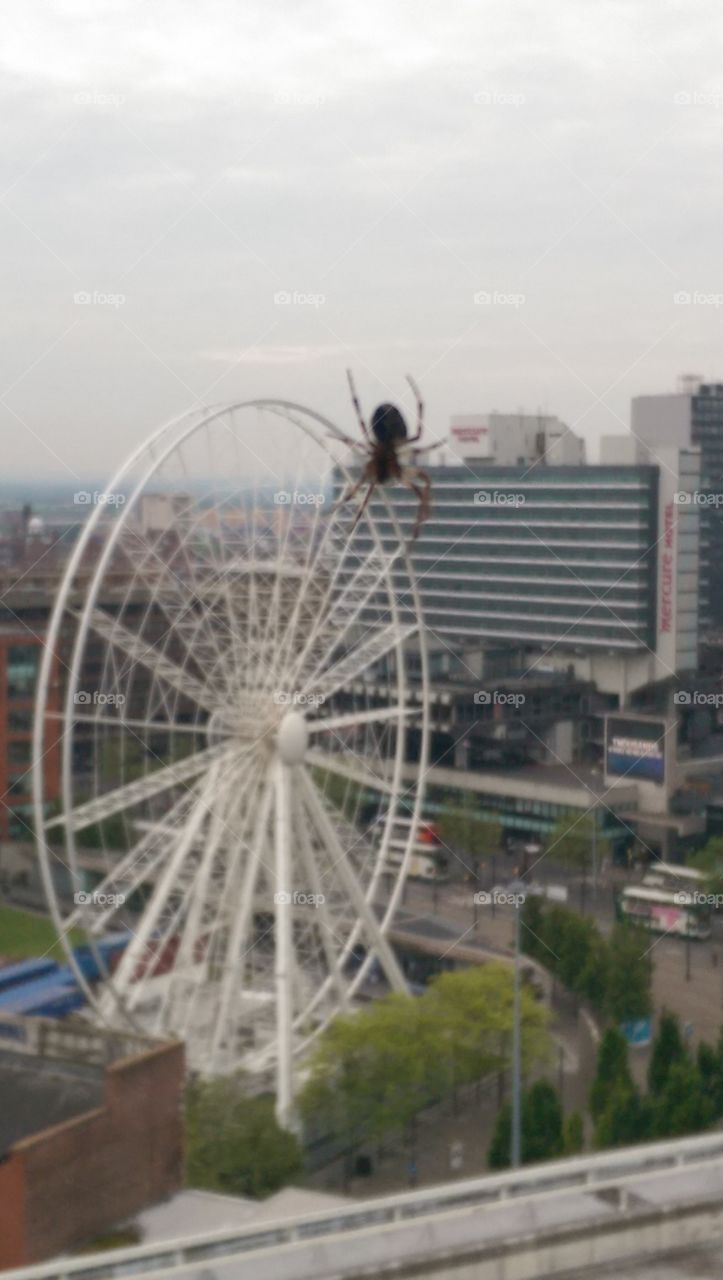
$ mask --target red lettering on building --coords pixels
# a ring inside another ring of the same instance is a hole
[[[663,543],[664,549],[661,559],[660,610],[660,631],[666,633],[672,632],[673,616],[673,609],[672,605],[673,593],[674,557],[675,511],[673,502],[665,506],[664,519],[664,532]]]

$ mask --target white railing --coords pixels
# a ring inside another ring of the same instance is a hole
[[[512,1199],[519,1201],[542,1196],[569,1195],[572,1190],[610,1191],[625,1181],[690,1166],[723,1162],[723,1132],[702,1137],[657,1143],[586,1157],[571,1158],[500,1175],[484,1176],[417,1191],[357,1202],[344,1207],[257,1226],[202,1233],[190,1238],[115,1250],[106,1254],[63,1260],[3,1272],[3,1280],[112,1280],[129,1275],[144,1276],[174,1268],[197,1265],[205,1260],[237,1257],[293,1244],[304,1244],[358,1232],[474,1207],[489,1208]]]

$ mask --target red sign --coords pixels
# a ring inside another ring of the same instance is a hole
[[[661,559],[661,598],[660,628],[661,632],[671,632],[673,619],[672,599],[673,595],[674,549],[674,504],[670,503],[665,507],[664,520],[664,526],[663,553]]]

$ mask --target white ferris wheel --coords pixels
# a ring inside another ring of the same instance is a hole
[[[332,493],[353,480],[346,446],[334,424],[294,403],[266,400],[195,410],[152,434],[96,496],[58,593],[40,675],[34,742],[35,825],[42,873],[54,921],[93,1015],[108,1025],[185,1040],[190,1067],[208,1075],[241,1070],[275,1088],[279,1117],[289,1121],[300,1062],[337,1011],[350,1010],[368,978],[381,971],[392,989],[404,990],[404,978],[386,936],[400,898],[420,819],[427,743],[427,667],[418,595],[402,531],[383,490],[353,531],[356,506],[334,507]],[[92,983],[72,950],[80,928],[96,957],[102,981]],[[60,802],[49,803],[48,758],[60,753]],[[420,765],[412,786],[404,768],[410,750]],[[121,944],[114,964],[103,944],[119,936]],[[69,869],[73,897],[56,873],[61,862]]]

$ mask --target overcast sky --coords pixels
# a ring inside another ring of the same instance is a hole
[[[365,404],[391,398],[409,402],[402,375],[411,370],[424,388],[431,434],[443,433],[453,412],[541,410],[557,414],[591,441],[627,425],[631,394],[672,388],[683,370],[723,378],[723,295],[721,163],[723,80],[720,61],[723,14],[717,0],[455,0],[421,5],[418,0],[291,0],[273,5],[257,0],[54,0],[24,0],[1,18],[2,126],[2,328],[0,427],[5,475],[104,475],[158,424],[197,402],[271,395],[300,401],[352,427],[343,369],[353,365]]]

